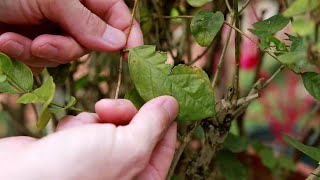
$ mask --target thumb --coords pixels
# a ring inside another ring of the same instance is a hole
[[[68,33],[72,36],[83,46],[88,49],[98,51],[116,51],[121,49],[125,46],[126,40],[125,33],[109,25],[105,22],[99,17],[88,9],[82,4],[77,0],[54,0],[52,1],[38,1],[42,12],[48,19],[58,24]]]
[[[145,104],[139,111],[132,120],[129,125],[125,126],[124,129],[125,131],[129,131],[129,134],[132,134],[135,139],[139,141],[138,145],[143,149],[144,149],[148,152],[152,152],[156,145],[162,138],[162,137],[177,116],[178,114],[178,103],[173,97],[169,96],[161,96],[150,101]]]

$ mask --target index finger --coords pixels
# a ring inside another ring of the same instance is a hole
[[[116,28],[127,33],[128,33],[129,29],[131,25],[131,13],[128,7],[123,0],[111,0],[107,1],[103,0],[84,0],[82,3],[90,10],[96,14],[101,18],[107,23]],[[132,48],[141,45],[143,45],[143,35],[141,29],[139,25],[135,20],[132,25],[132,27],[129,38],[128,37],[127,47],[125,48]]]

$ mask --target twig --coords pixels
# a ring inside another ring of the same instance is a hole
[[[252,0],[247,0],[247,1],[244,5],[239,12],[240,15],[249,4],[251,1]]]
[[[236,27],[231,24],[229,24],[229,23],[225,21],[224,24],[228,25],[230,27],[235,30],[239,33],[247,38],[258,46],[260,44],[257,42],[248,35]]]
[[[202,58],[206,53],[207,55],[207,53],[211,47],[214,41],[213,40],[207,48],[206,46],[206,49],[192,61],[189,63],[188,64],[188,65],[192,65]]]
[[[265,82],[263,87],[265,87],[269,85],[276,77],[280,72],[284,69],[285,65],[281,65],[271,77]]]
[[[212,84],[213,89],[215,89],[216,86],[219,78],[220,76],[221,69],[224,58],[226,54],[226,50],[227,51],[230,40],[232,29],[231,27],[228,32],[226,42],[224,46],[219,60],[215,74],[213,79]],[[233,25],[234,20],[233,18],[232,23]]]
[[[319,180],[320,178],[320,164],[307,178],[306,180]]]
[[[116,91],[115,95],[115,99],[118,99],[119,95],[120,88],[122,79],[122,69],[124,56],[124,52],[120,52],[120,57],[118,73],[118,79]],[[128,41],[128,39],[130,35],[132,28],[134,20],[134,18],[136,11],[137,8],[139,3],[139,0],[135,0],[133,9],[131,17],[131,19],[128,32],[126,36],[126,42],[124,48],[126,48]]]
[[[238,99],[239,93],[239,83],[240,65],[240,45],[241,37],[239,32],[236,32],[235,35],[235,70],[233,82],[234,93],[233,95],[234,99]],[[238,7],[238,0],[234,0],[234,12],[235,26],[238,30],[240,27],[240,23]]]
[[[184,150],[189,142],[191,141],[191,137],[195,131],[199,126],[201,121],[197,121],[196,123],[190,125],[192,126],[191,127],[186,129],[190,129],[187,133],[187,134],[181,137],[182,141],[182,142],[175,154],[171,165],[167,176],[166,180],[170,180],[172,176],[174,173],[176,166],[179,161],[181,156],[184,151]]]

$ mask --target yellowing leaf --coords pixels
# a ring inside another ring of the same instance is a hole
[[[201,69],[184,65],[173,66],[165,63],[167,57],[165,53],[158,52],[155,50],[155,46],[140,46],[129,51],[129,66],[130,74],[139,95],[146,101],[148,101],[156,97],[163,95],[170,95],[176,98],[179,104],[180,111],[177,120],[200,120],[206,118],[215,116],[215,101],[213,89],[211,88],[211,84],[206,73]]]
[[[320,5],[320,1],[318,0],[297,0],[282,14],[287,17],[291,17],[297,15],[305,13],[308,9],[311,10],[315,9],[316,8]]]

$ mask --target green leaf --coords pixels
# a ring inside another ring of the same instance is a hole
[[[277,158],[278,164],[281,168],[283,168],[293,171],[295,171],[296,168],[295,163],[292,158],[288,157],[281,156]]]
[[[289,34],[286,34],[291,42],[292,42],[291,45],[290,50],[291,52],[300,51],[305,51],[305,45],[302,37],[298,36],[293,36]]]
[[[318,0],[297,0],[282,14],[287,17],[291,17],[297,15],[305,13],[308,10],[313,10],[319,6],[320,5],[320,1]]]
[[[282,29],[289,23],[290,19],[285,17],[280,14],[278,14],[276,15],[271,17],[263,21],[257,22],[253,24],[253,27],[256,29],[249,29],[253,34],[258,36],[259,38],[264,39],[276,32],[280,31]]]
[[[246,169],[242,163],[236,158],[234,154],[228,151],[220,151],[217,155],[217,161],[218,167],[222,176],[223,176],[227,179],[225,180],[246,180],[247,178],[247,174]]]
[[[176,98],[179,104],[179,114],[177,118],[179,120],[200,120],[206,118],[215,116],[215,102],[214,93],[209,79],[206,73],[201,69],[184,65],[179,65],[173,68],[173,66],[165,63],[167,58],[166,53],[156,52],[155,50],[155,46],[146,46],[142,46],[129,50],[129,68],[130,74],[138,93],[146,102],[156,97],[163,95],[170,95]]]
[[[40,99],[44,100],[42,107],[41,108],[39,121],[38,119],[37,124],[38,129],[42,129],[46,126],[49,121],[51,117],[50,110],[49,112],[48,107],[52,101],[54,96],[55,90],[55,85],[53,81],[53,78],[50,76],[44,84],[39,88],[34,91],[34,95],[35,93]]]
[[[296,33],[301,36],[306,36],[314,34],[314,30],[315,24],[313,21],[301,18],[299,18],[292,22],[292,31]]]
[[[189,4],[194,7],[199,7],[204,5],[212,1],[213,0],[187,0],[188,4]]]
[[[2,83],[6,81],[7,81],[7,76],[3,74],[0,74],[0,83]]]
[[[67,109],[74,106],[75,105],[77,101],[75,97],[71,96],[69,101],[65,107],[63,108]]]
[[[300,151],[304,153],[313,159],[319,162],[320,160],[320,149],[318,148],[305,145],[298,141],[284,134],[283,137],[285,141],[293,146]]]
[[[245,151],[248,145],[248,140],[246,138],[239,136],[237,136],[231,133],[229,133],[223,145],[225,147],[229,150],[234,153],[237,153]]]
[[[41,110],[40,116],[37,122],[37,128],[41,130],[46,127],[46,126],[52,117],[51,113],[50,113],[49,109],[46,108],[46,109]]]
[[[277,160],[273,153],[272,149],[267,147],[264,148],[259,152],[262,162],[263,165],[271,169],[275,168],[277,164]]]
[[[47,68],[49,74],[53,77],[55,85],[56,84],[64,84],[69,74],[69,72],[71,64],[62,64],[58,66],[53,68]]]
[[[190,27],[191,27],[191,31],[197,42],[200,46],[206,47],[210,45],[214,38],[221,28],[224,22],[224,17],[223,13],[219,12],[214,13],[210,10],[203,10],[196,14],[192,19]]]
[[[306,72],[301,75],[303,80],[304,85],[306,89],[316,100],[320,102],[320,74],[318,74],[314,72]]]
[[[8,76],[7,77],[7,81],[0,84],[0,92],[9,93],[21,93],[21,91],[28,92],[32,89],[33,83],[33,76],[32,72],[29,67],[22,63],[18,61],[11,59],[7,56],[4,54],[0,53],[0,74]],[[16,87],[20,89],[20,91],[15,88],[13,88],[11,84],[15,85]]]
[[[140,109],[143,105],[145,102],[139,94],[136,89],[137,88],[132,88],[134,89],[129,90],[126,94],[124,98],[129,100],[134,104],[137,109]]]
[[[39,102],[43,103],[45,100],[39,98],[36,94],[32,93],[27,93],[23,95],[17,100],[17,103],[27,104],[32,103],[39,103]]]
[[[278,57],[279,61],[283,63],[284,64],[289,64],[296,63],[302,60],[306,60],[307,57],[306,56],[305,52],[301,51],[296,51],[298,52],[292,52],[286,53],[282,55],[281,55]]]

